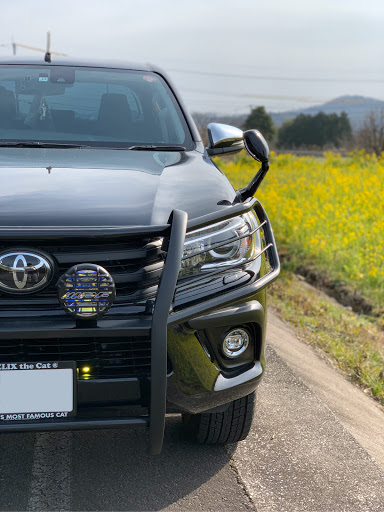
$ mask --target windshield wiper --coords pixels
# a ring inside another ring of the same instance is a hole
[[[56,148],[69,149],[73,148],[96,149],[125,150],[152,151],[184,151],[187,149],[183,146],[171,145],[136,145],[128,147],[100,146],[94,146],[79,144],[47,142],[31,141],[21,141],[15,142],[7,141],[1,142],[0,140],[0,147],[34,148]]]
[[[187,149],[186,148],[182,146],[172,145],[167,145],[169,146],[163,145],[136,145],[126,148],[117,148],[120,149],[134,150],[147,151],[184,151]]]
[[[32,141],[22,141],[18,142],[0,142],[0,147],[7,147],[30,148],[61,148],[65,149],[78,148],[92,148],[90,146],[75,144],[55,143]]]

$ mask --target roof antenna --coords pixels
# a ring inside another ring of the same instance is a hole
[[[45,62],[50,63],[51,63],[50,43],[51,41],[50,33],[48,30],[47,35],[47,50],[44,58]]]

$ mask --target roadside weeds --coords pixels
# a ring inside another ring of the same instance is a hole
[[[270,303],[282,319],[293,325],[299,338],[307,343],[318,347],[354,382],[363,387],[365,392],[373,396],[384,408],[384,334],[380,328],[379,322],[374,319],[359,315],[342,306],[318,290],[303,282],[299,277],[285,270],[270,289]]]

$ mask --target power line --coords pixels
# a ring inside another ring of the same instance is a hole
[[[67,56],[67,54],[59,52],[50,51],[49,49],[50,41],[50,32],[48,32],[47,35],[48,36],[47,49],[44,49],[31,46],[20,43],[14,42],[12,37],[12,39],[11,43],[6,43],[0,44],[0,47],[12,47],[13,53],[13,55],[16,55],[17,47],[22,48],[34,51],[45,53],[49,50],[49,53],[53,55],[60,56]]]
[[[363,104],[370,100],[370,98],[360,97],[346,97],[329,99],[325,98],[320,99],[318,98],[312,98],[304,96],[289,96],[258,93],[248,93],[246,92],[240,93],[219,91],[217,90],[198,89],[186,87],[180,87],[184,94],[193,95],[210,96],[215,96],[217,101],[226,101],[226,98],[230,98],[244,102],[248,100],[251,101],[259,99],[261,100],[284,101],[284,102],[293,101],[300,103],[307,103],[312,104],[321,103],[319,104],[328,103],[359,104]]]
[[[223,97],[223,101],[225,101],[225,97],[245,100],[243,101],[249,100],[251,101],[255,99],[271,100],[286,101],[294,101],[311,104],[316,103],[323,103],[330,100],[320,99],[316,99],[300,96],[292,96],[272,95],[249,93],[231,93],[220,91],[213,91],[198,89],[182,88],[184,93],[192,94],[207,95],[213,95],[217,97]],[[348,103],[351,101],[345,100],[340,100],[340,102]],[[363,102],[362,100],[357,102]]]
[[[267,76],[250,74],[232,73],[210,72],[201,71],[195,70],[188,70],[178,68],[180,69],[169,69],[170,72],[189,74],[199,75],[204,76],[227,77],[234,78],[245,78],[262,80],[279,81],[304,82],[334,82],[351,83],[351,81],[355,82],[370,83],[384,83],[384,79],[363,79],[359,78],[355,79],[344,79],[322,78],[305,78],[281,76]]]
[[[46,53],[46,49],[43,49],[30,46],[19,43],[13,43],[18,47],[27,49],[44,53]],[[58,52],[50,51],[51,54],[58,56],[67,56],[67,54]]]

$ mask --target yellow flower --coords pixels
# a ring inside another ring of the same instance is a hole
[[[384,194],[384,158],[368,155],[361,151],[357,151],[344,158],[328,151],[322,158],[309,157],[299,157],[289,154],[271,154],[270,170],[257,193],[271,220],[278,246],[284,243],[284,248],[294,255],[300,255],[300,263],[314,262],[329,276],[346,282],[377,303],[382,303],[384,299],[384,204],[380,199]],[[227,163],[220,161],[219,165],[236,188],[244,187],[258,170],[258,164],[246,155],[241,155]]]

